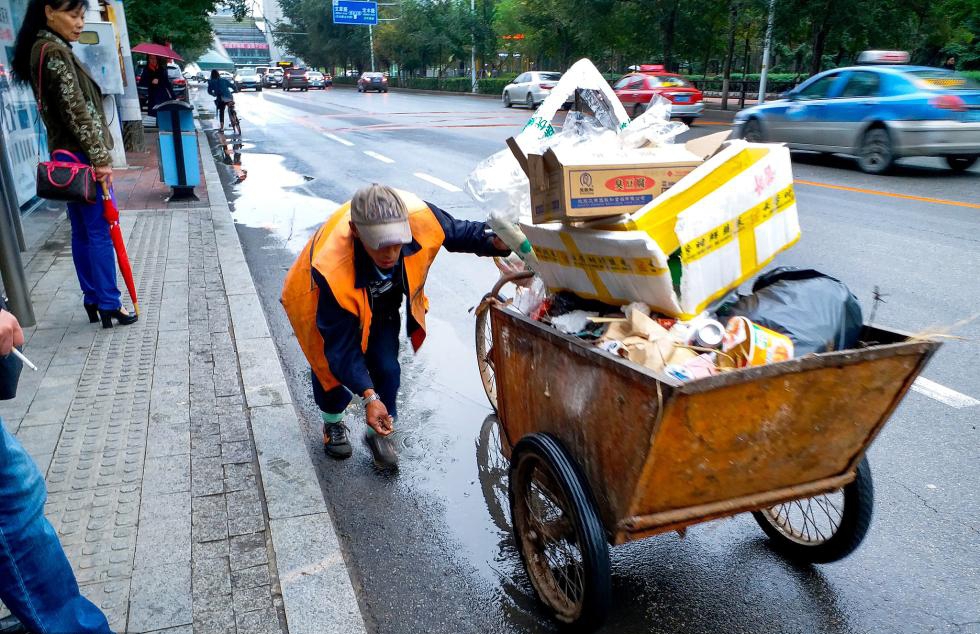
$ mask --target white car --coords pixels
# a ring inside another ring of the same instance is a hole
[[[562,76],[560,72],[535,71],[521,74],[512,82],[505,87],[502,94],[502,101],[505,107],[510,107],[514,104],[522,104],[530,109],[534,109],[549,96],[551,89],[555,86]]]

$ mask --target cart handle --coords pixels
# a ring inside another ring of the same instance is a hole
[[[506,284],[534,277],[535,273],[531,271],[521,271],[521,272],[504,275],[499,279],[491,291],[489,295],[495,298],[498,296],[500,291]]]

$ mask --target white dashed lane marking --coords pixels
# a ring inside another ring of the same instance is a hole
[[[980,404],[978,400],[934,382],[920,376],[915,381],[912,386],[912,390],[954,408],[959,409],[973,407]]]
[[[463,191],[454,185],[453,185],[434,176],[421,172],[417,172],[413,174],[418,178],[419,178],[453,193]]]
[[[328,133],[324,133],[324,137],[325,136],[330,139],[342,144],[346,146],[353,146],[354,144],[342,138],[332,134]]]
[[[369,150],[364,152],[364,154],[377,160],[386,163],[390,164],[395,162],[394,160],[381,154]]]

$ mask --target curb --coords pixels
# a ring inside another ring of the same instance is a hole
[[[308,455],[300,421],[293,406],[281,364],[244,255],[206,134],[198,128],[199,151],[209,198],[220,268],[227,295],[231,319],[259,467],[259,476],[267,505],[274,561],[290,634],[358,634],[367,632],[329,511],[324,501],[312,461]]]

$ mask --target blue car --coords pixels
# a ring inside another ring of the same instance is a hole
[[[774,101],[742,110],[734,117],[735,137],[756,142],[781,142],[794,149],[854,155],[863,171],[873,174],[885,173],[898,158],[917,156],[943,157],[952,170],[963,171],[969,169],[980,155],[980,84],[951,70],[902,64],[898,65],[864,65],[831,70],[816,75]]]

